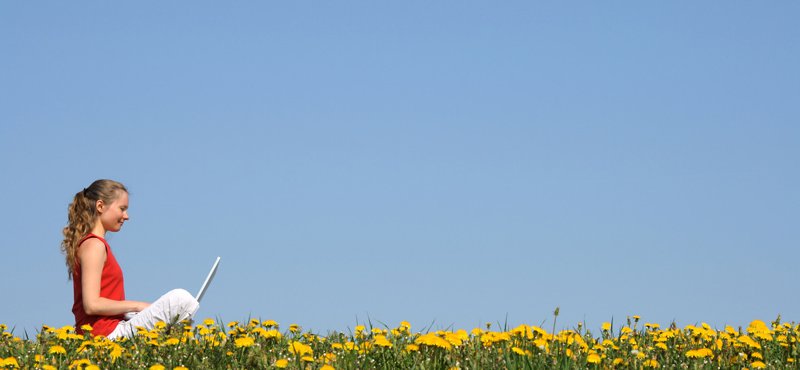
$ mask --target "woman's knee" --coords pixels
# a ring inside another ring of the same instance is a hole
[[[172,301],[188,308],[193,308],[199,305],[199,304],[196,300],[189,292],[184,289],[173,289],[166,294],[169,296],[171,301]]]

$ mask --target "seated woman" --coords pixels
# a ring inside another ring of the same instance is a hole
[[[65,255],[69,277],[73,280],[74,302],[72,309],[76,322],[76,330],[82,334],[81,326],[89,324],[92,328],[91,335],[103,335],[111,339],[135,336],[137,326],[152,329],[158,321],[175,322],[192,318],[200,305],[189,292],[178,288],[167,293],[151,304],[145,302],[126,300],[124,286],[123,273],[105,237],[106,232],[118,232],[128,219],[128,192],[124,185],[112,180],[97,180],[88,187],[77,193],[69,206],[68,225],[63,229],[64,239],[60,246]],[[127,320],[126,313],[137,313]]]

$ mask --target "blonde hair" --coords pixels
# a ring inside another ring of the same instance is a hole
[[[95,181],[88,187],[76,193],[72,202],[68,208],[68,224],[63,230],[64,239],[61,243],[61,251],[65,254],[68,271],[68,278],[71,279],[77,264],[77,252],[80,240],[91,232],[93,228],[98,216],[96,204],[98,200],[102,200],[105,204],[110,204],[117,199],[121,192],[127,192],[126,186],[114,180],[101,179]]]

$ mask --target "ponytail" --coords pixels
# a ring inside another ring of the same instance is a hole
[[[96,204],[98,200],[102,200],[108,204],[112,203],[119,195],[120,191],[128,192],[123,184],[112,180],[97,180],[88,187],[76,193],[68,208],[68,224],[62,231],[64,238],[61,244],[61,251],[65,254],[68,271],[68,278],[71,279],[77,267],[77,252],[80,240],[91,232],[93,228],[98,216]]]

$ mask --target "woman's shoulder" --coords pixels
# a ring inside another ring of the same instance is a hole
[[[89,234],[79,243],[79,247],[78,251],[79,253],[83,250],[101,250],[104,252],[107,245],[105,241],[100,237],[93,234]]]

